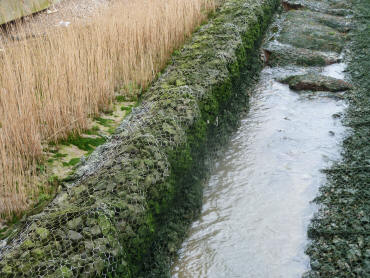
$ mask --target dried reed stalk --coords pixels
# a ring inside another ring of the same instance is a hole
[[[0,55],[1,70],[0,75],[0,213],[3,218],[24,211],[32,202],[32,196],[36,196],[40,185],[35,171],[38,161],[42,160],[42,142],[53,141],[63,138],[74,132],[79,132],[87,127],[88,118],[106,108],[113,101],[116,88],[130,88],[133,84],[144,89],[165,65],[174,49],[178,48],[191,33],[206,17],[206,13],[214,9],[214,0],[131,0],[116,2],[101,14],[91,20],[71,25],[67,28],[56,28],[42,31],[43,35],[39,37],[15,42],[6,42]],[[25,32],[19,24],[17,33],[21,34]],[[132,94],[132,90],[125,90],[125,94]]]

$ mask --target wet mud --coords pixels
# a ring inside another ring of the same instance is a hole
[[[330,1],[283,1],[284,12],[278,15],[267,36],[263,49],[266,66],[260,77],[260,81],[250,101],[250,111],[233,137],[223,157],[219,159],[205,189],[201,216],[193,225],[172,269],[172,278],[199,277],[365,277],[369,274],[369,159],[369,145],[365,138],[369,138],[369,81],[364,84],[366,48],[365,43],[350,44],[358,32],[356,22],[350,15],[353,13],[347,1]],[[357,49],[362,58],[349,59],[351,49],[355,54]],[[368,28],[368,23],[362,26],[362,37]],[[352,78],[357,66],[357,72],[358,78]],[[356,1],[363,6],[365,1]]]

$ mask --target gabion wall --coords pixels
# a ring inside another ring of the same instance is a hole
[[[164,225],[172,226],[171,218],[165,216],[181,202],[187,206],[197,208],[191,196],[202,191],[200,187],[195,194],[186,189],[196,180],[197,166],[211,129],[219,125],[219,116],[227,110],[230,100],[238,98],[233,92],[233,84],[240,78],[240,69],[256,55],[255,48],[277,4],[278,0],[228,0],[211,20],[194,34],[190,42],[174,55],[170,64],[160,77],[145,94],[143,101],[121,125],[109,141],[100,147],[77,169],[75,174],[51,203],[41,213],[26,219],[19,230],[8,241],[8,245],[0,250],[0,277],[21,277],[142,277],[143,270],[159,267],[146,264],[148,257],[155,256],[153,248]],[[169,242],[160,242],[173,254],[181,237],[175,228],[165,235]],[[163,277],[163,273],[154,277]],[[230,117],[236,116],[226,113]]]

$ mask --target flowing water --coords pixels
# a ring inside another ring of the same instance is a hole
[[[242,121],[240,128],[233,136],[223,156],[218,160],[211,176],[204,190],[203,206],[200,218],[192,225],[187,238],[179,252],[179,260],[173,264],[172,271],[173,278],[265,277],[269,278],[282,277],[287,278],[300,277],[309,267],[309,260],[304,251],[307,244],[307,228],[310,219],[315,211],[315,207],[311,202],[317,194],[319,186],[324,183],[325,176],[320,170],[329,166],[332,160],[340,158],[340,144],[346,131],[337,116],[345,109],[345,102],[339,98],[329,94],[319,93],[296,93],[274,79],[288,75],[302,73],[308,69],[294,67],[286,69],[278,68],[265,68],[261,74],[261,79],[250,101],[250,111]],[[344,64],[336,64],[321,69],[317,68],[311,69],[336,78],[343,78]]]

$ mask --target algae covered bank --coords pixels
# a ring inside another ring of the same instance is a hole
[[[313,240],[308,247],[307,253],[310,257],[312,270],[308,273],[306,277],[370,277],[370,151],[369,143],[370,133],[370,61],[369,57],[370,33],[370,2],[366,0],[345,1],[351,8],[352,13],[353,29],[348,35],[350,40],[348,59],[348,69],[354,88],[345,96],[349,104],[343,123],[352,130],[343,143],[343,159],[325,171],[328,181],[321,189],[319,196],[314,200],[321,206],[318,213],[313,219],[307,235]]]
[[[274,0],[228,0],[222,5],[212,19],[195,33],[187,44],[174,54],[169,65],[143,96],[142,102],[121,125],[109,141],[100,147],[76,169],[75,175],[63,183],[63,188],[52,202],[39,214],[24,219],[17,231],[7,240],[8,244],[0,250],[0,277],[169,277],[169,264],[184,236],[187,226],[198,213],[202,195],[201,180],[206,168],[205,161],[207,151],[216,147],[218,142],[230,131],[238,120],[239,105],[247,101],[246,90],[239,90],[241,73],[252,84],[259,68],[257,48],[261,37],[278,3]]]

